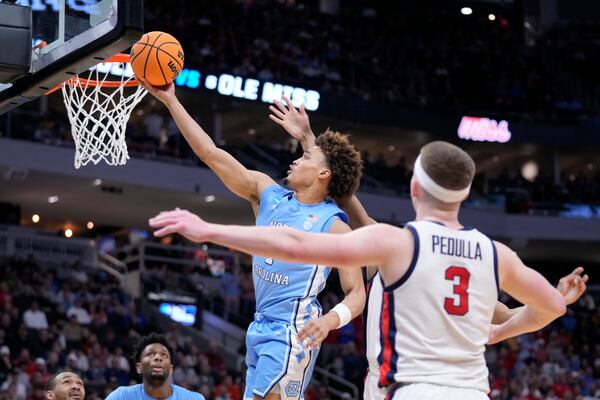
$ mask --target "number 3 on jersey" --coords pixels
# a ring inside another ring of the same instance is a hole
[[[453,293],[457,296],[451,297],[446,297],[444,300],[444,307],[448,314],[463,316],[469,311],[468,293],[467,291],[469,286],[470,272],[464,267],[451,266],[445,270],[445,279],[455,282],[458,276],[458,282],[453,285]],[[458,298],[458,304],[455,304],[455,299]]]

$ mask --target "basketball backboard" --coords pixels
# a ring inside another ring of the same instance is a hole
[[[17,0],[16,5],[32,8],[32,53],[29,73],[7,84],[0,84],[0,115],[22,104],[44,95],[47,91],[75,75],[88,69],[105,59],[126,50],[138,40],[143,33],[143,0]],[[8,44],[0,37],[0,47],[8,48]]]

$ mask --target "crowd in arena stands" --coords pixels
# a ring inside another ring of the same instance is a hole
[[[5,261],[0,270],[0,400],[43,400],[45,383],[54,372],[66,370],[76,372],[85,379],[89,400],[98,400],[118,386],[136,382],[135,366],[131,359],[131,348],[140,335],[157,329],[139,313],[136,303],[103,271],[86,270],[76,265],[50,269],[30,259]],[[598,292],[592,290],[570,308],[565,316],[541,332],[516,338],[487,348],[486,358],[490,372],[491,398],[499,400],[524,400],[559,399],[588,400],[600,398],[600,312]],[[189,335],[185,335],[179,325],[173,323],[165,333],[174,349],[174,383],[201,392],[209,400],[239,400],[243,391],[243,349],[240,349],[240,368],[228,369],[216,343],[202,352]],[[361,390],[367,366],[364,356],[364,320],[358,318],[341,329],[331,332],[324,342],[317,362],[320,367],[353,383]],[[221,315],[227,317],[226,312],[246,315],[246,320],[240,325],[243,329],[252,317],[254,297],[250,267],[242,265],[239,270],[231,269],[224,260],[210,257],[210,251],[199,250],[201,254],[194,255],[200,262],[185,274],[189,277],[199,271],[221,277],[223,298],[232,300]],[[319,298],[325,314],[340,300],[342,293],[335,271]],[[148,270],[144,284],[165,285],[179,281],[177,272],[162,267]],[[306,394],[307,400],[328,399],[327,388],[314,380]]]
[[[186,12],[157,0],[149,0],[144,11],[148,30],[161,30],[175,34],[186,51],[186,65],[206,71],[224,72],[310,87],[347,96],[353,95],[368,100],[408,104],[418,106],[503,111],[533,115],[597,115],[600,110],[600,86],[595,73],[600,65],[599,43],[600,25],[596,22],[577,22],[556,25],[526,43],[517,19],[502,15],[492,22],[484,15],[462,16],[453,8],[435,13],[428,9],[426,15],[413,16],[406,10],[385,10],[342,4],[339,15],[330,15],[319,12],[317,3],[273,1],[223,1],[216,3],[204,0],[186,4]]]
[[[137,382],[134,365],[130,359],[133,346],[141,334],[149,333],[153,328],[140,314],[135,304],[110,276],[100,271],[86,271],[75,266],[53,269],[44,267],[31,260],[10,260],[3,262],[0,271],[0,364],[0,400],[45,400],[45,387],[50,376],[58,371],[74,371],[84,378],[88,400],[100,400],[118,386]],[[240,400],[240,371],[228,370],[215,345],[203,352],[174,325],[167,331],[167,336],[174,349],[174,376],[176,384],[202,392],[208,400]]]
[[[146,262],[145,270],[142,274],[144,292],[147,297],[151,293],[175,293],[193,297],[201,309],[208,310],[232,323],[244,328],[253,320],[255,309],[255,300],[251,269],[248,263],[243,264],[237,263],[233,257],[216,256],[209,251],[198,249],[185,254],[179,253],[175,256],[191,260],[194,264],[182,265]],[[196,327],[201,328],[201,319],[196,319]]]
[[[488,347],[485,355],[490,373],[491,399],[496,400],[591,400],[600,398],[600,310],[597,305],[598,298],[587,293],[580,301],[569,308],[567,314],[550,327],[538,333],[525,335],[509,340],[497,345]]]
[[[485,194],[491,196],[500,194],[506,199],[506,211],[510,213],[532,214],[532,213],[556,215],[560,213],[566,215],[570,205],[584,204],[589,205],[589,209],[581,212],[578,216],[582,217],[594,215],[596,217],[600,216],[600,172],[592,173],[588,171],[581,171],[571,174],[562,173],[558,183],[546,176],[541,175],[531,182],[525,179],[519,174],[511,174],[505,170],[498,176],[485,182]]]
[[[227,0],[216,3],[202,0],[186,4],[186,12],[156,0],[149,0],[145,8],[146,27],[175,33],[186,51],[186,64],[192,67],[299,84],[345,95],[355,95],[368,100],[401,103],[433,108],[437,106],[461,110],[482,108],[500,112],[511,111],[536,115],[585,115],[589,119],[600,114],[600,87],[596,75],[600,62],[599,42],[600,24],[592,22],[559,23],[549,29],[527,45],[513,23],[502,17],[493,22],[473,15],[469,17],[441,12],[420,18],[347,6],[336,16],[321,13],[310,4],[292,2]],[[558,184],[541,176],[533,182],[524,181],[518,173],[504,173],[497,177],[477,177],[476,188],[481,196],[503,196],[508,213],[561,212],[564,203],[600,204],[600,176],[583,172],[563,176]],[[199,163],[164,108],[157,104],[135,110],[128,123],[126,135],[130,152],[138,156],[160,158],[195,164]],[[32,139],[53,144],[68,144],[72,142],[68,121],[63,114],[47,113],[41,121],[14,114],[12,126]],[[379,181],[388,189],[403,194],[408,193],[410,168],[401,161],[388,166],[380,155],[365,158],[365,178],[361,186],[367,190],[377,190]],[[242,160],[248,167],[261,169],[266,166],[281,172],[297,152],[271,144],[249,143],[225,147],[235,155],[246,155]],[[588,212],[597,215],[598,211],[595,207]],[[450,29],[460,24],[461,29]]]

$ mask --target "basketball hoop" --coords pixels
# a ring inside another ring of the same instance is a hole
[[[87,79],[77,75],[51,90],[47,94],[51,93],[61,88],[71,127],[71,131],[75,145],[75,152],[74,165],[76,169],[89,163],[97,164],[102,160],[111,165],[124,165],[129,158],[125,138],[126,126],[132,111],[135,107],[148,92],[133,78],[133,74],[129,64],[130,58],[129,54],[118,54],[102,62],[87,72]],[[120,80],[107,80],[110,74],[120,75]],[[132,88],[132,93],[126,93],[126,88]]]

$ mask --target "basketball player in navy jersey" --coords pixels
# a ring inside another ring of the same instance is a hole
[[[340,282],[345,294],[344,300],[324,316],[316,296],[324,287],[331,269],[323,264],[287,263],[271,257],[255,256],[253,260],[253,276],[257,312],[246,336],[248,370],[244,398],[303,399],[305,390],[310,380],[318,352],[318,345],[331,330],[345,325],[362,312],[365,300],[364,286],[360,270],[340,271]],[[176,98],[174,84],[156,89],[140,78],[139,80],[149,92],[166,105],[182,133],[196,154],[221,180],[232,192],[250,202],[255,213],[257,226],[289,227],[308,232],[344,233],[350,231],[345,213],[331,200],[352,195],[356,190],[360,180],[362,165],[360,155],[343,135],[329,130],[317,138],[315,144],[306,150],[301,158],[293,162],[287,176],[288,190],[263,173],[249,170],[223,150],[218,148],[207,134],[190,116]],[[309,327],[309,336],[299,337],[297,332]]]
[[[515,253],[503,244],[493,241],[475,229],[461,224],[458,219],[461,202],[468,197],[476,166],[470,156],[458,147],[446,142],[433,142],[423,147],[415,163],[411,187],[411,197],[417,218],[403,229],[384,224],[376,224],[341,235],[312,234],[286,228],[226,226],[207,223],[184,209],[163,213],[149,220],[157,237],[177,232],[194,241],[209,241],[243,251],[289,261],[322,263],[340,268],[357,269],[362,265],[378,265],[383,291],[380,319],[381,341],[379,385],[386,388],[390,399],[412,399],[443,398],[453,400],[487,399],[489,390],[488,373],[484,357],[485,345],[540,329],[565,313],[566,307],[564,297],[537,272],[525,266]],[[503,323],[491,325],[500,288],[526,305]]]
[[[378,359],[381,352],[381,336],[379,326],[383,295],[383,286],[376,267],[366,267],[366,278],[367,300],[365,305],[366,333],[366,355],[369,366],[364,389],[363,398],[371,400],[384,400],[387,394],[386,388],[379,387],[379,368]],[[315,137],[310,126],[309,118],[302,106],[298,111],[291,104],[288,99],[284,98],[288,106],[275,101],[275,106],[270,107],[272,113],[269,117],[282,127],[304,147],[309,147],[314,143]],[[583,267],[577,267],[572,273],[560,279],[557,289],[562,293],[567,305],[572,304],[578,300],[585,291],[588,275],[583,275]],[[354,229],[377,223],[367,213],[355,195],[337,202],[348,215],[350,227]],[[520,308],[510,309],[498,301],[495,308],[492,322],[496,324],[502,323],[518,312]],[[311,335],[310,326],[300,333],[301,337]]]

